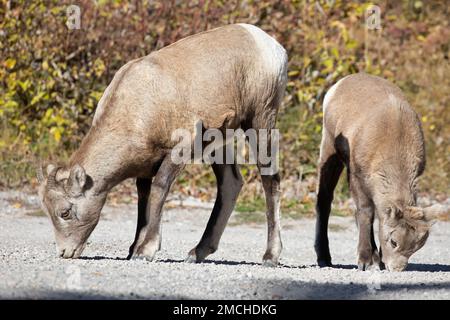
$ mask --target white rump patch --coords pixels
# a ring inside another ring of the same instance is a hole
[[[401,107],[403,103],[403,101],[397,98],[394,94],[390,93],[389,92],[388,97],[389,103],[394,106],[396,106]]]
[[[347,76],[341,79],[337,82],[329,89],[325,95],[323,102],[323,111],[324,113],[328,105],[331,100],[335,95],[337,89],[343,80],[349,76]]]
[[[244,28],[251,34],[254,39],[261,54],[269,69],[282,80],[286,77],[288,56],[287,56],[286,51],[275,39],[259,28],[253,25],[241,23],[237,25],[239,25]]]

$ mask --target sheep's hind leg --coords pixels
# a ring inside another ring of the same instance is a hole
[[[203,235],[198,245],[189,252],[186,262],[202,262],[206,256],[215,252],[218,248],[219,242],[230,216],[234,208],[237,198],[242,187],[243,181],[239,171],[238,165],[234,164],[211,164],[217,180],[217,197],[210,217]]]

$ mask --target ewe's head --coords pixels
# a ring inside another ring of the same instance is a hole
[[[89,236],[97,224],[99,219],[101,209],[107,196],[103,195],[96,195],[88,191],[92,186],[92,181],[90,177],[86,175],[85,171],[80,165],[75,165],[70,169],[66,169],[49,165],[47,168],[47,177],[43,175],[42,168],[39,168],[37,176],[40,184],[39,193],[42,207],[52,221],[55,235],[58,255],[64,258],[78,258],[84,249]]]
[[[402,210],[395,207],[390,207],[385,209],[385,213],[381,215],[379,235],[379,239],[382,252],[382,260],[386,267],[390,271],[401,271],[405,269],[411,255],[423,247],[429,235],[430,228],[436,215],[442,212],[442,208],[437,205],[428,208],[412,207],[406,207]]]

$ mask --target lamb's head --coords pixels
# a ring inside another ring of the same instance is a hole
[[[388,271],[402,271],[406,268],[409,258],[417,251],[423,247],[429,235],[430,228],[438,214],[442,213],[442,206],[435,205],[430,207],[424,208],[414,206],[410,206],[400,209],[394,206],[386,208],[380,216],[379,233],[379,238],[382,255],[382,260]]]
[[[93,192],[89,192],[92,186],[92,179],[86,174],[84,169],[79,165],[75,165],[69,169],[49,165],[47,168],[47,176],[45,177],[40,167],[37,176],[40,183],[39,192],[42,207],[52,221],[56,242],[57,253],[60,257],[67,258],[78,258],[85,247],[88,238],[98,222],[101,209],[106,198],[103,194],[97,195]]]

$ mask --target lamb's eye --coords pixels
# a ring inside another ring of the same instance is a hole
[[[69,209],[67,210],[62,213],[61,214],[61,218],[65,220],[68,220],[71,216],[71,209]]]
[[[390,239],[390,243],[393,249],[394,247],[394,249],[398,246],[397,242],[392,239]]]

